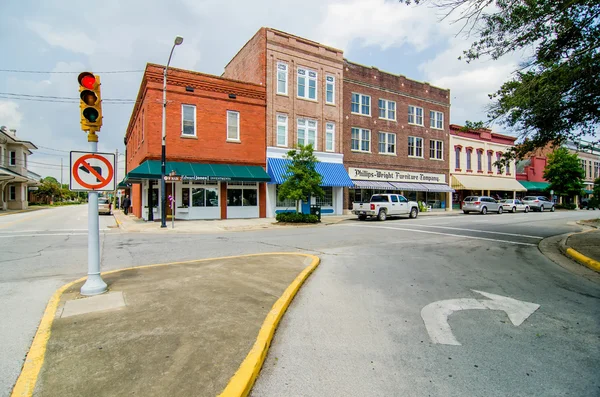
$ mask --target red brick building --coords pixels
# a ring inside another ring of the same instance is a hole
[[[266,94],[264,86],[191,71],[169,68],[167,82],[166,141],[167,174],[173,173],[182,177],[182,182],[167,183],[166,194],[175,200],[175,219],[213,219],[266,217],[266,192],[265,183],[271,179],[264,170],[266,163],[265,104]],[[132,113],[125,137],[126,151],[126,182],[132,184],[131,193],[133,212],[136,216],[149,220],[160,219],[160,171],[162,120],[162,90],[164,66],[148,63],[143,77],[135,106]],[[167,208],[167,214],[171,215],[171,208]]]
[[[410,199],[426,202],[434,209],[447,209],[450,201],[448,145],[449,135],[450,91],[446,89],[439,88],[401,76],[381,71],[373,67],[367,67],[345,60],[344,67],[343,101],[344,105],[343,145],[344,163],[356,187],[346,190],[345,207],[350,209],[354,201],[367,200],[374,192],[398,192]]]

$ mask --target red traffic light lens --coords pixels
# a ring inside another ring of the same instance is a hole
[[[88,90],[84,90],[80,95],[81,100],[87,105],[91,106],[95,105],[98,99],[96,95],[93,91]]]
[[[91,73],[87,72],[82,72],[78,77],[79,84],[84,87],[89,89],[93,89],[96,82],[96,80],[95,76]]]

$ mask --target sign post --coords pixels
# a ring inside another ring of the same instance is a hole
[[[171,182],[172,192],[170,196],[170,202],[172,213],[171,217],[172,219],[172,228],[174,228],[175,208],[176,199],[175,196],[175,182],[180,182],[182,181],[182,177],[180,175],[176,175],[175,171],[172,171],[170,174],[165,176],[164,179],[165,182]]]

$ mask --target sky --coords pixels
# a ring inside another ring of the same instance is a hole
[[[0,70],[40,71],[45,73],[27,73],[0,71],[0,125],[17,130],[17,137],[33,142],[38,148],[29,160],[29,168],[42,176],[52,176],[61,181],[61,158],[63,162],[62,181],[68,183],[69,150],[88,150],[86,134],[80,130],[78,103],[21,95],[79,98],[77,77],[80,72],[89,71],[99,74],[102,80],[102,98],[129,100],[122,103],[103,103],[103,126],[99,134],[99,151],[124,153],[123,140],[146,63],[165,64],[175,36],[182,35],[185,41],[176,49],[170,66],[219,75],[227,63],[261,26],[271,27],[343,50],[348,60],[451,90],[451,123],[458,124],[486,119],[485,107],[490,103],[488,96],[510,77],[520,61],[518,53],[495,61],[483,59],[469,64],[457,59],[475,38],[456,34],[461,26],[442,19],[441,11],[427,6],[408,6],[393,0],[260,0],[247,1],[233,0],[105,0],[96,3],[70,0],[5,0],[0,2]],[[119,155],[117,179],[121,181],[124,171],[124,156]],[[492,126],[495,132],[511,133],[497,126]]]

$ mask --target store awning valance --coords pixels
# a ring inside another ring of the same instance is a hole
[[[376,189],[395,190],[395,187],[390,184],[390,183],[381,181],[377,181],[355,180],[351,180],[354,184],[354,188],[363,189]]]
[[[430,192],[453,192],[456,191],[449,186],[445,184],[436,184],[430,183],[432,184],[423,184],[428,190]]]
[[[484,190],[507,191],[525,191],[528,190],[515,179],[502,177],[467,175],[452,175],[452,188],[459,190]]]
[[[226,181],[270,182],[271,178],[261,166],[252,166],[221,164],[213,164],[186,162],[166,162],[166,174],[168,175],[173,172],[184,180],[201,180]],[[128,172],[124,182],[133,182],[137,180],[148,179],[161,179],[161,165],[160,161],[154,160],[147,160],[131,171]]]
[[[589,190],[587,189],[583,191],[585,192],[583,193],[589,194],[593,194],[593,190]]]
[[[322,176],[322,182],[321,186],[330,187],[353,187],[354,185],[342,163],[335,163],[317,162],[315,166],[316,171]],[[281,184],[285,181],[284,176],[287,170],[287,165],[291,162],[287,159],[273,158],[267,158],[267,170],[268,174],[271,178],[271,183],[277,184]]]
[[[395,188],[396,190],[407,191],[421,191],[425,192],[429,190],[425,187],[425,184],[416,183],[398,182],[390,182]]]
[[[523,181],[519,181],[520,184],[528,191],[542,191],[546,190],[549,186],[550,184],[547,182],[543,182]]]

